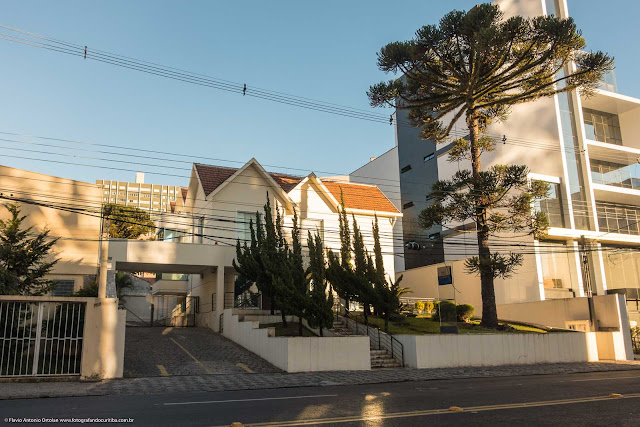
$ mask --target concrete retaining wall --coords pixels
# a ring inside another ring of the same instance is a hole
[[[238,315],[233,314],[231,309],[225,309],[223,317],[223,335],[281,369],[288,372],[330,371],[337,370],[371,370],[369,338],[364,336],[336,337],[270,337],[268,328],[259,329],[259,321],[250,321],[240,322]]]
[[[594,334],[572,333],[528,334],[492,334],[436,335],[395,335],[404,347],[405,366],[416,368],[435,368],[473,366],[492,366],[514,364],[522,364],[597,361],[596,338]]]

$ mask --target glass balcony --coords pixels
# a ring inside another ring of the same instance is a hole
[[[636,235],[640,235],[640,207],[599,201],[596,201],[596,207],[600,232]]]
[[[636,163],[631,165],[627,165],[603,161],[597,160],[591,160],[591,165],[592,179],[594,184],[601,184],[633,189],[640,189],[640,164]]]

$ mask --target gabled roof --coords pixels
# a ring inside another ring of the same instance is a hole
[[[373,185],[349,183],[324,180],[319,180],[339,203],[342,196],[344,200],[345,208],[352,209],[382,212],[399,213],[398,209],[391,202],[378,187]]]
[[[234,168],[195,163],[194,165],[206,196],[210,194],[226,181],[240,169]],[[286,192],[288,192],[296,186],[304,177],[297,176],[278,173],[268,173],[279,186]]]

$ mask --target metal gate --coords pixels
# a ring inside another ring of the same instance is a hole
[[[85,317],[85,302],[35,301],[17,301],[0,301],[0,377],[37,376],[80,375]]]

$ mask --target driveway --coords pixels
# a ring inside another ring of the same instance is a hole
[[[125,377],[173,376],[182,375],[235,374],[280,372],[280,370],[258,356],[220,335],[207,328],[191,327],[187,328],[157,327],[127,327],[126,331],[124,373]]]

